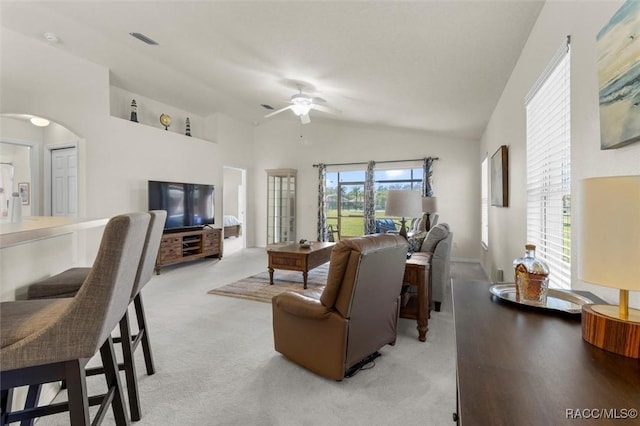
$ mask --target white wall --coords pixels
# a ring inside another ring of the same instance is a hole
[[[178,132],[165,132],[159,125],[152,127],[134,123],[111,116],[111,98],[130,101],[130,92],[109,86],[109,73],[107,69],[69,54],[61,50],[2,28],[3,69],[2,78],[2,112],[35,114],[61,123],[86,141],[82,150],[89,171],[86,175],[87,184],[91,189],[85,196],[87,203],[84,214],[95,214],[103,212],[107,215],[127,209],[146,207],[146,198],[139,195],[140,182],[152,178],[178,179],[221,184],[221,150],[225,151],[224,161],[245,167],[250,163],[250,150],[240,148],[251,142],[252,125],[220,115],[203,118],[194,115],[193,133],[200,131],[198,120],[203,120],[202,126],[208,130],[200,137],[187,138]],[[143,104],[150,103],[153,108],[161,108],[160,103],[139,95]],[[167,112],[179,115],[179,110],[174,108]],[[221,120],[224,124],[221,129],[216,126]],[[226,143],[234,147],[221,147]]]
[[[147,209],[146,181],[152,179],[208,183],[216,185],[216,224],[222,224],[222,162],[239,167],[248,168],[252,160],[251,150],[247,146],[251,143],[252,126],[220,114],[203,118],[203,127],[207,128],[206,140],[135,123],[111,115],[109,70],[101,66],[71,55],[55,47],[2,28],[0,35],[3,65],[0,89],[2,96],[0,113],[14,113],[33,114],[52,120],[66,127],[80,138],[78,151],[80,167],[80,216],[109,217],[122,212]],[[97,232],[87,247],[89,259],[95,255],[101,232]]]
[[[190,119],[191,136],[197,138],[214,141],[212,131],[206,128],[206,120],[202,117],[192,112],[185,111],[144,96],[126,90],[115,86],[110,86],[110,115],[121,118],[125,120],[130,120],[131,106],[131,101],[135,98],[137,106],[137,115],[138,123],[143,124],[164,130],[164,126],[161,124],[159,119],[162,113],[171,116],[171,124],[166,131],[176,133],[184,136],[186,132],[186,117]]]
[[[445,138],[422,132],[374,126],[322,121],[312,118],[313,122],[302,127],[305,143],[300,142],[300,123],[294,120],[273,119],[255,129],[255,178],[256,246],[266,246],[266,169],[291,168],[298,171],[297,202],[297,238],[315,239],[317,235],[316,227],[317,219],[318,169],[312,166],[318,163],[334,163],[413,159],[429,156],[440,157],[435,163],[433,177],[435,194],[438,198],[440,221],[449,223],[454,233],[453,257],[478,260],[480,255],[479,188],[476,178],[479,174],[480,164],[477,160],[479,149],[478,141]]]
[[[489,218],[489,251],[483,253],[483,265],[493,278],[497,269],[504,269],[507,280],[512,272],[512,261],[523,254],[526,241],[526,194],[525,121],[524,98],[555,52],[564,41],[567,35],[571,35],[571,70],[572,196],[572,287],[582,289],[587,289],[611,302],[617,303],[617,292],[583,283],[579,278],[580,206],[579,181],[587,177],[618,175],[640,174],[640,142],[615,150],[600,151],[600,142],[595,37],[598,32],[621,5],[623,1],[599,2],[564,2],[552,1],[545,4],[483,136],[478,164],[486,153],[490,155],[502,144],[509,145],[510,165],[510,206],[506,208],[491,207]],[[631,294],[631,305],[640,306],[640,295]]]
[[[14,185],[13,192],[17,191],[18,182],[26,182],[30,183],[31,196],[30,204],[22,206],[22,215],[27,216],[39,214],[40,207],[42,204],[40,187],[42,183],[41,179],[42,175],[41,170],[42,148],[44,133],[44,128],[40,128],[33,125],[27,120],[17,118],[2,116],[0,119],[0,139],[5,142],[0,149],[0,160],[7,162],[14,162]],[[39,170],[34,174],[31,169],[32,167],[31,157],[33,154],[38,164]],[[20,161],[15,158],[14,152],[18,152],[22,153]],[[32,176],[38,177],[38,182],[33,182]],[[11,158],[6,157],[11,152]]]
[[[57,144],[75,142],[79,140],[78,136],[65,127],[55,122],[51,122],[49,126],[43,128],[43,142],[45,145],[50,144]]]
[[[237,169],[226,167],[224,170],[224,180],[223,203],[224,215],[231,215],[237,217],[239,216],[238,210],[239,192],[238,193],[239,188],[242,184],[242,172]]]
[[[12,117],[0,116],[0,135],[5,138],[21,141],[27,141],[31,142],[42,143],[43,137],[43,128],[37,127],[31,124],[29,121]]]
[[[30,161],[30,154],[31,148],[27,146],[2,142],[0,145],[0,161],[4,163],[11,163],[13,166],[13,180],[11,188],[5,188],[6,192],[3,199],[7,200],[11,198],[12,194],[18,192],[18,183],[29,183],[31,186]],[[28,205],[21,205],[22,215],[27,216],[31,215],[31,208],[32,204],[30,201]],[[3,206],[4,210],[6,210],[6,206]]]
[[[252,226],[256,219],[256,213],[254,209],[255,203],[255,189],[253,184],[254,174],[255,173],[254,162],[256,155],[254,148],[254,129],[253,125],[249,125],[225,114],[217,114],[215,124],[217,140],[220,146],[220,154],[223,165],[237,169],[243,169],[246,171],[245,206],[245,222],[242,227],[243,238],[245,238],[247,247],[251,247],[255,246],[255,226]],[[218,223],[222,226],[222,217]]]
[[[15,143],[29,143],[33,149],[29,154],[36,158],[26,157],[26,167],[21,166],[18,170],[23,176],[15,180],[17,187],[17,182],[29,182],[31,186],[31,204],[23,206],[23,216],[36,215],[42,215],[44,211],[45,195],[44,177],[46,168],[44,162],[47,157],[45,153],[45,147],[62,144],[79,143],[80,138],[64,126],[52,121],[45,127],[36,127],[26,119],[3,115],[0,119],[0,136],[3,140]],[[35,172],[31,170],[32,163],[37,165]]]
[[[304,137],[310,144],[300,144],[300,125],[296,120],[275,119],[255,128],[239,119],[220,114],[202,118],[203,137],[188,138],[178,133],[130,122],[127,118],[131,92],[110,86],[108,69],[69,54],[57,48],[2,28],[3,72],[1,76],[2,102],[0,112],[35,114],[58,122],[78,135],[81,172],[80,215],[109,217],[119,212],[146,209],[146,180],[151,179],[176,180],[210,183],[221,189],[223,165],[247,170],[247,224],[247,245],[264,246],[266,241],[266,168],[296,168],[299,174],[298,209],[298,236],[315,239],[317,206],[317,169],[311,165],[320,162],[325,163],[416,158],[435,155],[441,159],[434,166],[434,188],[439,200],[440,220],[451,225],[455,234],[453,257],[475,259],[480,258],[479,199],[478,177],[480,166],[478,141],[446,138],[424,132],[322,121],[316,116],[311,124],[303,126]],[[222,190],[216,192],[216,222],[221,223]],[[145,104],[155,108],[159,105],[148,98],[136,96]],[[189,113],[171,110],[174,115]],[[491,149],[499,144],[491,142]]]

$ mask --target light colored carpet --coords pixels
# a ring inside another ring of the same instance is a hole
[[[157,373],[152,376],[146,376],[141,350],[135,352],[143,419],[133,425],[178,425],[297,425],[452,425],[451,414],[455,409],[455,353],[451,304],[448,298],[443,302],[442,312],[432,312],[426,343],[418,342],[415,320],[400,319],[397,344],[383,348],[374,368],[360,372],[354,377],[338,382],[324,379],[289,361],[274,350],[270,305],[232,297],[221,297],[206,294],[213,287],[220,287],[266,270],[267,257],[265,249],[246,249],[218,260],[207,260],[165,268],[142,290]],[[483,279],[483,274],[478,264],[452,263],[452,273]],[[37,426],[68,425],[68,415],[64,413],[41,419]],[[93,394],[103,391],[102,378],[95,376],[88,379],[89,392]],[[110,409],[103,424],[114,425],[113,417]],[[67,398],[64,390],[59,398]]]
[[[324,289],[328,274],[329,262],[312,270],[308,274],[307,289],[304,289],[303,282],[303,275],[301,272],[276,270],[274,272],[273,285],[270,284],[269,272],[263,272],[240,280],[224,286],[209,291],[208,294],[214,294],[258,301],[267,303],[271,303],[273,296],[289,291],[317,298],[318,299]]]

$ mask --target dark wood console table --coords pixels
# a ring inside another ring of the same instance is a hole
[[[452,293],[455,323],[457,356],[458,422],[465,425],[562,425],[593,424],[638,425],[640,405],[640,361],[607,352],[589,344],[582,339],[580,316],[539,310],[506,302],[489,293],[490,283],[480,281],[454,282]],[[578,292],[598,302],[603,302],[590,293]]]

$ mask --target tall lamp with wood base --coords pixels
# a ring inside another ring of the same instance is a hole
[[[640,291],[640,176],[622,176],[584,179],[582,189],[582,242],[581,246],[582,266],[582,278],[585,282],[620,289],[619,306],[611,305],[584,305],[582,312],[582,331],[584,340],[602,349],[636,359],[640,358],[640,310],[629,307],[629,291]]]

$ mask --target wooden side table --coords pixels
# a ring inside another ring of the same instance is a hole
[[[411,258],[407,259],[406,264],[403,283],[417,288],[417,295],[411,296],[406,305],[401,306],[400,317],[404,318],[417,320],[417,328],[420,342],[425,342],[428,329],[428,319],[430,315],[431,297],[430,280],[428,282],[431,254],[417,252],[412,254]]]

